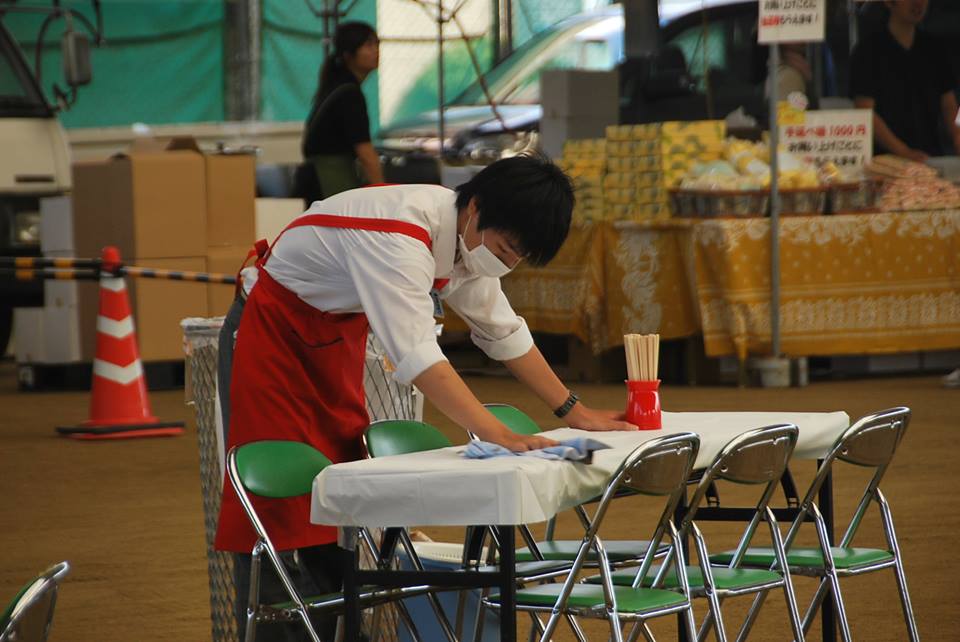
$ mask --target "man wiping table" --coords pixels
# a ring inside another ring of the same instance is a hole
[[[436,408],[466,430],[512,451],[524,451],[557,445],[545,436],[515,434],[482,406],[444,356],[436,340],[434,314],[442,311],[442,299],[470,325],[473,342],[491,358],[503,362],[513,375],[572,427],[588,430],[633,430],[619,412],[590,409],[560,381],[535,345],[525,322],[513,311],[498,281],[522,261],[544,266],[556,255],[568,234],[574,200],[571,179],[546,158],[521,156],[494,162],[455,191],[436,185],[375,186],[344,192],[315,203],[279,236],[271,248],[259,243],[257,266],[244,271],[243,290],[247,295],[237,331],[230,389],[228,448],[259,440],[294,440],[312,445],[336,464],[363,457],[362,434],[369,421],[364,403],[363,370],[368,328],[378,337],[395,369],[392,377],[400,384],[414,384]],[[280,500],[255,498],[256,509],[279,550],[297,550],[321,592],[338,590],[340,567],[334,527],[310,524],[309,497]],[[226,484],[216,540],[217,549],[249,554],[255,536],[234,493]]]

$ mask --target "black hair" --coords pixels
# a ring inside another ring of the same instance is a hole
[[[543,154],[535,153],[498,160],[482,170],[469,181],[457,187],[456,207],[459,211],[466,207],[472,198],[476,198],[479,230],[490,228],[505,233],[515,241],[529,263],[539,266],[547,264],[557,253],[568,235],[575,201],[573,186],[569,177]]]
[[[320,70],[318,88],[313,100],[314,104],[331,91],[337,75],[346,70],[344,54],[354,55],[358,49],[368,42],[372,38],[376,38],[377,34],[373,27],[366,23],[357,21],[347,21],[339,24],[334,35],[334,49],[330,56],[325,60]]]

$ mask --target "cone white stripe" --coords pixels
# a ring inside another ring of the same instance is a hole
[[[133,318],[129,316],[119,321],[103,316],[97,316],[97,331],[108,335],[117,339],[122,339],[134,333]]]
[[[138,359],[125,367],[116,365],[99,359],[94,359],[93,366],[93,374],[123,385],[130,383],[143,376],[143,369],[141,361]]]
[[[124,279],[117,277],[101,277],[100,282],[100,287],[116,292],[125,291],[125,286]]]

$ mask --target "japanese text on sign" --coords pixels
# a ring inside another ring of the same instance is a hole
[[[780,139],[785,150],[809,161],[832,162],[842,168],[856,168],[861,167],[872,158],[872,110],[824,110],[806,112],[802,123],[780,124]]]
[[[825,0],[760,0],[758,39],[759,43],[796,42],[823,41],[825,33]]]

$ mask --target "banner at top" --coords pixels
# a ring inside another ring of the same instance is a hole
[[[766,44],[770,43],[823,41],[825,37],[825,10],[826,0],[759,0],[758,35],[758,42]]]

